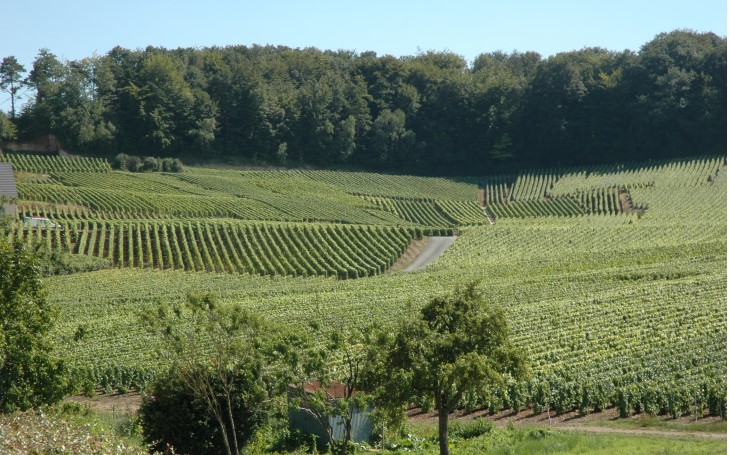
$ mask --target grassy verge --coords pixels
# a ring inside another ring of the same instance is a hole
[[[575,432],[557,430],[540,427],[516,427],[509,425],[505,428],[497,428],[492,425],[481,424],[481,429],[476,430],[468,426],[480,424],[465,424],[461,427],[453,428],[450,444],[452,454],[560,454],[604,454],[608,455],[637,454],[727,454],[727,440],[699,438],[688,434],[684,435],[670,436],[659,434],[630,434]],[[398,443],[391,444],[390,449],[379,453],[411,453],[434,454],[439,453],[435,426],[428,424],[418,424],[409,426],[409,435]]]
[[[701,419],[696,422],[690,422],[664,419],[654,416],[643,415],[635,418],[608,420],[592,420],[584,423],[586,426],[622,429],[651,429],[684,432],[696,432],[727,433],[727,421],[721,420],[704,421]]]

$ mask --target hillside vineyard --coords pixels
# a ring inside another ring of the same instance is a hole
[[[727,257],[727,170],[724,156],[571,168],[530,170],[512,174],[451,179],[325,171],[247,171],[188,168],[180,174],[114,172],[104,160],[0,155],[0,159],[14,164],[19,195],[17,223],[6,235],[62,252],[97,258],[100,270],[46,278],[47,295],[59,314],[52,338],[59,354],[66,357],[76,380],[97,384],[109,390],[144,386],[161,367],[153,351],[158,342],[140,326],[137,314],[159,302],[181,302],[190,291],[212,292],[223,305],[237,301],[273,320],[301,327],[313,318],[330,319],[353,327],[367,323],[394,324],[400,315],[459,284],[478,279],[490,302],[505,308],[515,343],[527,351],[534,377],[527,383],[514,382],[466,399],[466,407],[555,409],[589,412],[615,406],[623,416],[637,411],[678,416],[698,408],[723,417],[726,413]],[[413,273],[388,271],[414,240],[434,235],[459,235],[449,250],[426,269]],[[61,229],[22,228],[24,216],[41,216],[61,225]]]

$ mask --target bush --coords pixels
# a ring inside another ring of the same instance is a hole
[[[173,158],[167,157],[166,158],[162,158],[161,163],[161,170],[164,172],[172,172],[174,162]]]
[[[183,164],[179,159],[169,157],[163,158],[151,156],[142,157],[120,153],[115,157],[113,165],[117,169],[132,172],[183,172]]]
[[[451,425],[451,429],[449,430],[450,436],[463,439],[469,439],[481,436],[485,434],[490,433],[494,430],[495,426],[493,422],[482,418],[479,418],[470,422],[455,422]]]
[[[201,398],[192,392],[179,369],[172,369],[159,377],[151,384],[139,410],[139,415],[144,438],[155,450],[166,451],[168,444],[174,447],[175,453],[225,453],[225,447],[219,425]],[[268,409],[266,405],[251,398],[249,382],[253,380],[251,375],[243,372],[235,376],[232,411],[236,425],[236,436],[240,447],[251,441],[256,431],[266,420]],[[228,413],[221,385],[214,375],[207,373],[211,384],[219,391],[219,404],[223,413]],[[247,396],[252,402],[247,401]]]
[[[177,158],[175,158],[173,162],[171,170],[173,171],[171,172],[183,172],[183,163]]]
[[[142,166],[143,171],[148,172],[156,172],[160,170],[160,166],[157,158],[148,156],[143,159]]]
[[[124,153],[120,153],[115,157],[114,162],[114,168],[122,170],[127,170],[127,165],[128,155]]]
[[[142,163],[141,159],[137,156],[128,156],[126,163],[126,170],[130,171],[131,172],[137,172],[141,169],[142,165]]]

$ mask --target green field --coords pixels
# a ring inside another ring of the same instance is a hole
[[[337,321],[352,326],[374,322],[388,325],[437,294],[450,292],[455,285],[478,279],[490,302],[506,309],[515,342],[527,351],[534,376],[528,383],[515,383],[468,399],[465,405],[495,409],[533,407],[589,412],[616,405],[622,413],[689,414],[696,404],[714,414],[725,415],[727,371],[727,171],[724,157],[579,168],[534,170],[512,175],[449,179],[324,171],[240,171],[191,168],[180,174],[133,174],[114,171],[97,162],[56,158],[34,161],[16,156],[20,216],[41,215],[62,224],[63,230],[18,229],[10,235],[45,243],[54,249],[107,259],[110,269],[46,278],[49,299],[60,312],[52,340],[76,373],[108,388],[142,385],[161,367],[153,350],[157,343],[139,324],[137,314],[161,301],[182,301],[189,291],[209,291],[222,302],[239,302],[277,322],[300,326],[313,319]],[[458,239],[441,258],[422,271],[385,273],[412,240],[428,235],[458,233]],[[477,200],[478,180],[485,182],[486,205],[497,221],[491,226]]]

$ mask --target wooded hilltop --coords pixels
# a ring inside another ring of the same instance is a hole
[[[12,56],[5,57],[0,68],[0,87],[14,99],[10,113],[0,113],[0,141],[32,139],[48,132],[57,136],[66,149],[79,153],[111,156],[122,154],[179,157],[192,162],[216,161],[267,165],[310,166],[430,175],[475,175],[526,166],[560,166],[725,153],[727,112],[726,37],[683,29],[657,35],[637,52],[587,48],[544,57],[534,52],[485,52],[470,63],[456,53],[430,51],[400,58],[368,52],[336,51],[253,45],[171,50],[152,47],[135,51],[116,46],[104,55],[63,62],[48,49],[41,49],[28,70]],[[27,102],[15,111],[20,88],[26,89]]]

